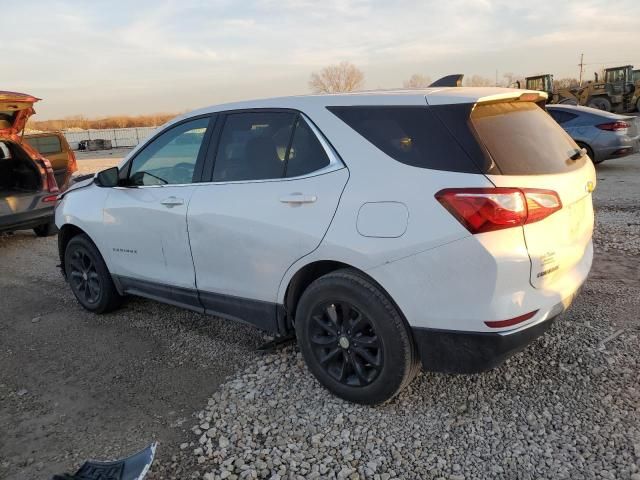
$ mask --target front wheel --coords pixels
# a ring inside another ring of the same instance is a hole
[[[607,98],[601,97],[595,97],[590,99],[587,103],[588,107],[594,108],[608,112],[610,112],[612,107],[610,102]]]
[[[365,404],[379,404],[392,398],[408,385],[415,376],[418,366],[412,337],[408,328],[397,309],[380,288],[355,270],[346,269],[330,273],[314,281],[304,292],[296,309],[295,326],[298,343],[308,367],[321,384],[337,396],[349,401]]]
[[[115,309],[120,305],[122,298],[118,293],[114,285],[110,274],[99,251],[87,235],[82,234],[72,238],[67,245],[64,256],[65,270],[68,282],[76,298],[85,309],[95,313],[105,313]]]

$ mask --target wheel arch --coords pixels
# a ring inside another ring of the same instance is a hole
[[[64,257],[67,246],[70,240],[76,236],[83,234],[90,238],[86,231],[85,231],[76,225],[72,224],[65,224],[60,227],[58,234],[58,250],[60,262],[60,267],[63,274],[66,278],[66,274],[64,262]]]
[[[284,295],[283,302],[288,325],[293,327],[296,307],[302,295],[308,286],[314,281],[327,274],[337,270],[348,269],[353,271],[372,283],[382,291],[396,308],[406,325],[408,325],[406,318],[400,307],[380,282],[361,269],[345,262],[334,260],[316,260],[300,267],[290,278],[284,291]]]

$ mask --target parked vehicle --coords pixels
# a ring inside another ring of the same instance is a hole
[[[24,141],[48,159],[52,165],[57,184],[61,190],[65,190],[70,182],[72,174],[78,170],[77,163],[75,156],[62,132],[48,132],[44,133],[37,133],[25,134],[23,140]]]
[[[28,118],[34,113],[33,104],[40,99],[26,94],[0,91],[0,232],[28,229],[33,229],[37,236],[46,236],[55,234],[57,230],[54,223],[54,207],[59,190],[51,163],[28,144],[22,142],[21,134]]]
[[[618,115],[587,107],[564,105],[549,105],[546,110],[574,140],[581,148],[585,148],[593,162],[597,164],[609,159],[623,157],[640,151],[640,117]]]
[[[582,150],[543,110],[545,95],[511,89],[447,87],[415,91],[308,96],[235,103],[202,109],[175,119],[134,150],[120,164],[74,186],[62,196],[56,211],[61,263],[71,289],[82,306],[97,314],[117,308],[125,294],[139,295],[202,312],[245,321],[281,336],[294,332],[309,369],[327,389],[347,400],[374,405],[394,396],[415,377],[419,360],[425,369],[448,372],[475,372],[490,369],[543,333],[570,304],[591,268],[595,169]]]

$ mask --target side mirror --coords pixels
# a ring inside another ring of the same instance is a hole
[[[107,188],[116,187],[119,182],[119,171],[117,167],[112,167],[99,172],[96,176],[95,182],[98,186]]]

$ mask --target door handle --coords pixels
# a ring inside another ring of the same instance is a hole
[[[172,196],[162,200],[160,203],[165,206],[169,208],[176,206],[182,205],[184,204],[184,200],[183,199]]]
[[[280,197],[280,202],[289,204],[296,205],[307,203],[314,203],[317,199],[317,195],[307,195],[297,192],[287,195],[283,195],[285,196]]]

